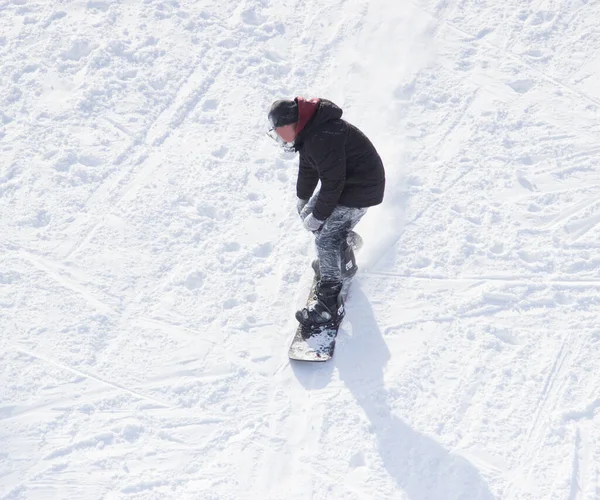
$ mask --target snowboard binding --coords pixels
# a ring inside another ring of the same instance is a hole
[[[306,339],[327,329],[337,329],[343,318],[345,313],[343,297],[341,291],[341,285],[321,284],[319,283],[312,299],[308,306],[296,312],[295,316],[302,328],[302,336]]]

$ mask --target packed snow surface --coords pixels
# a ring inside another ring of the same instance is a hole
[[[600,2],[593,0],[179,0],[0,0],[0,499],[195,499],[590,500],[600,498],[600,30]],[[311,280],[312,236],[303,229],[295,212],[296,155],[283,152],[267,135],[266,113],[272,100],[297,96],[331,98],[371,138],[385,162],[388,180],[384,204],[370,210],[357,229],[365,239],[334,358],[325,364],[291,364],[286,353],[295,329],[294,310],[303,304]]]

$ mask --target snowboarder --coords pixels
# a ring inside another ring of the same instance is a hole
[[[318,281],[314,298],[306,307],[296,313],[296,317],[302,326],[310,328],[328,323],[339,324],[343,316],[343,304],[340,308],[339,300],[344,272],[341,268],[342,256],[348,249],[347,237],[366,212],[367,207],[382,203],[385,184],[385,174],[382,161],[371,141],[356,127],[342,119],[342,109],[329,100],[316,98],[308,100],[298,97],[293,100],[278,100],[273,103],[268,114],[271,126],[270,135],[280,143],[286,150],[299,152],[299,169],[297,183],[297,211],[306,229],[314,233],[318,260]],[[319,180],[321,184],[319,191],[315,192]]]

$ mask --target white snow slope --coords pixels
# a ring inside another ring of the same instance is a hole
[[[0,499],[387,499],[434,500],[545,499],[585,500],[600,498],[600,167],[600,3],[596,0],[143,0],[0,0]],[[334,358],[326,364],[290,364],[286,353],[295,328],[294,311],[305,299],[314,249],[295,212],[296,156],[282,152],[265,134],[270,102],[298,95],[331,98],[373,141],[384,159],[388,179],[385,203],[371,210],[357,228],[366,240]]]

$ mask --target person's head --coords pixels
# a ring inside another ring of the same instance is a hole
[[[287,144],[292,144],[296,137],[296,132],[299,116],[298,109],[298,105],[295,100],[278,100],[273,103],[269,111],[268,116],[272,129],[283,142]]]

